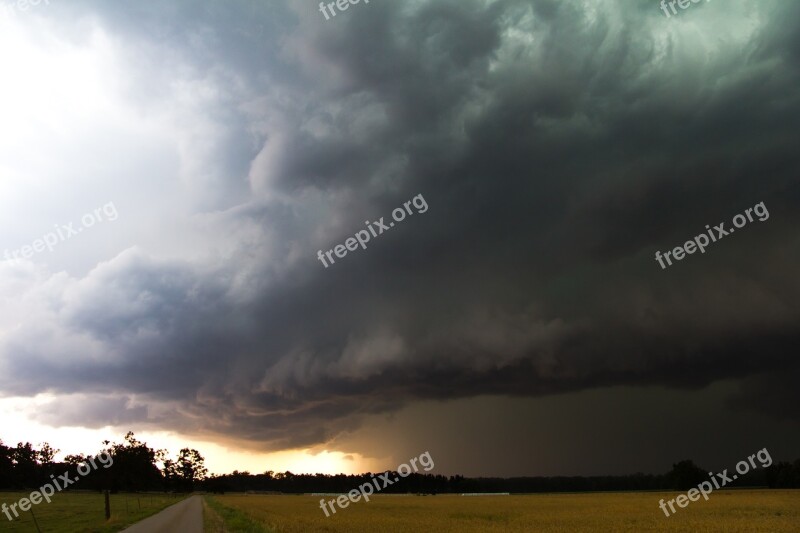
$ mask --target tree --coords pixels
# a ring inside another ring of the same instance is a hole
[[[68,455],[64,458],[64,462],[72,466],[76,466],[82,463],[86,462],[87,458],[84,454],[80,453],[78,454],[74,454]]]
[[[113,465],[107,470],[110,477],[110,488],[115,491],[121,490],[130,491],[136,491],[160,488],[162,481],[162,476],[156,464],[158,453],[143,442],[137,440],[132,432],[128,432],[125,436],[123,443],[116,443],[112,444],[108,441],[103,442],[107,447],[105,451],[113,457]]]
[[[16,447],[11,450],[11,455],[14,471],[13,478],[17,487],[22,488],[32,488],[37,485],[38,481],[37,476],[37,470],[39,455],[37,450],[35,450],[30,442],[24,444],[20,442]]]
[[[60,450],[54,448],[46,442],[39,445],[42,447],[37,451],[39,464],[47,466],[52,466],[54,457]]]
[[[0,439],[0,489],[7,489],[12,488],[13,482],[13,469],[12,448],[5,446]]]
[[[177,460],[166,459],[164,462],[164,475],[172,489],[188,492],[194,490],[195,484],[204,481],[207,474],[207,470],[204,465],[204,457],[195,449],[184,448],[180,450]]]
[[[60,450],[53,448],[49,443],[45,442],[40,444],[40,448],[37,453],[40,473],[40,478],[44,479],[56,473],[56,465],[54,461],[55,456]]]
[[[766,469],[766,478],[768,486],[772,488],[800,488],[800,458],[793,464],[786,462],[781,462],[775,463]]]
[[[684,460],[672,465],[674,466],[668,476],[672,488],[676,490],[684,491],[697,486],[701,481],[708,481],[707,472],[700,468],[690,460]]]
[[[193,449],[183,448],[180,452],[178,460],[178,470],[183,480],[193,485],[196,482],[200,482],[206,478],[207,470],[204,465],[204,458],[197,450]]]

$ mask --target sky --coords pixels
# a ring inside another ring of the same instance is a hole
[[[211,471],[363,472],[391,469],[428,450],[440,475],[496,476],[661,473],[683,458],[719,470],[766,447],[776,461],[797,459],[800,446],[800,338],[799,223],[800,3],[780,0],[701,2],[672,12],[649,0],[371,0],[332,14],[311,0],[42,1],[37,4],[0,1],[0,440],[49,442],[64,454],[97,451],[105,439],[118,440],[129,430],[155,448],[197,447]]]

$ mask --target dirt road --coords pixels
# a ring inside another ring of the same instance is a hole
[[[203,518],[202,501],[200,496],[194,496],[169,507],[159,513],[144,520],[122,531],[124,533],[203,533]]]

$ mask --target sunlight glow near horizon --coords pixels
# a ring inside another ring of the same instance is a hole
[[[130,111],[118,97],[114,81],[119,75],[115,57],[119,52],[107,34],[95,24],[81,44],[66,42],[48,30],[47,23],[30,12],[25,16],[10,17],[0,13],[0,68],[5,73],[0,89],[0,112],[4,126],[0,131],[0,185],[5,190],[19,186],[45,190],[49,184],[38,181],[45,178],[34,171],[43,152],[68,142],[82,129],[91,128],[112,118],[123,119]],[[236,470],[262,473],[266,471],[304,473],[356,473],[373,464],[357,455],[334,451],[290,450],[267,453],[232,448],[209,441],[186,437],[170,432],[134,431],[137,438],[155,449],[165,448],[174,456],[183,446],[198,449],[205,458],[209,473],[227,473]],[[121,442],[127,431],[112,427],[90,428],[68,426],[57,428],[42,424],[28,414],[38,406],[58,400],[58,395],[40,394],[33,398],[0,398],[0,417],[4,422],[0,437],[7,446],[29,441],[36,446],[46,441],[59,450],[58,459],[70,454],[99,452],[103,441]]]
[[[120,53],[112,39],[97,25],[87,22],[88,34],[78,43],[62,40],[47,23],[32,11],[12,17],[0,12],[0,67],[5,75],[0,88],[0,114],[4,126],[0,131],[0,190],[9,193],[21,187],[38,190],[42,193],[50,189],[49,176],[38,168],[43,154],[63,149],[84,131],[95,129],[100,125],[123,126],[137,131],[129,118],[140,118],[120,97],[116,83],[122,76],[118,62]],[[166,448],[173,457],[183,447],[196,448],[204,456],[209,473],[227,473],[236,470],[262,473],[266,471],[302,473],[359,473],[369,467],[376,468],[375,461],[337,451],[300,449],[266,453],[237,448],[167,432],[134,431],[137,438],[155,449]],[[104,440],[121,443],[127,430],[113,427],[93,428],[66,426],[57,428],[40,423],[28,414],[39,406],[59,399],[55,394],[40,394],[33,398],[0,398],[0,417],[4,421],[0,437],[7,446],[30,441],[35,447],[46,441],[60,451],[57,460],[70,454],[99,452]],[[0,323],[0,335],[3,327],[14,328],[17,318],[12,316],[7,324]]]
[[[306,449],[262,453],[232,448],[209,441],[200,440],[169,432],[134,431],[136,438],[154,449],[167,449],[171,457],[175,456],[182,447],[196,448],[206,459],[205,463],[210,473],[222,474],[240,470],[256,474],[268,471],[317,474],[353,474],[371,471],[383,470],[378,461],[364,458],[360,455],[326,450],[319,452]],[[90,454],[99,452],[103,441],[122,442],[126,431],[108,426],[100,428],[66,427],[55,428],[31,420],[24,412],[57,398],[51,395],[40,395],[35,398],[0,398],[0,417],[5,423],[0,437],[5,445],[13,446],[20,442],[30,442],[36,447],[45,441],[61,451],[55,457],[61,461],[66,455],[79,453]]]

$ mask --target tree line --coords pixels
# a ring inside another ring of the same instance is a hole
[[[196,449],[182,448],[175,458],[171,458],[166,450],[155,450],[135,438],[134,433],[128,432],[122,443],[103,442],[103,447],[96,455],[104,453],[111,457],[112,461],[110,468],[99,468],[80,478],[80,483],[76,483],[74,489],[93,490],[109,490],[113,492],[166,491],[188,492],[198,489],[207,476],[202,455]],[[76,479],[78,465],[85,463],[89,456],[80,454],[66,456],[63,462],[55,462],[54,457],[60,451],[43,442],[37,450],[31,443],[18,443],[15,447],[7,446],[0,439],[0,490],[14,490],[35,489],[50,481],[51,476],[57,476],[69,472],[69,478]]]
[[[671,471],[660,475],[637,473],[629,475],[607,476],[566,476],[493,478],[489,477],[469,478],[460,475],[450,476],[414,473],[403,478],[396,472],[390,472],[389,478],[393,483],[382,488],[381,493],[417,493],[426,494],[507,492],[512,493],[563,492],[669,490],[685,491],[709,479],[707,470],[700,468],[689,459],[673,464]],[[378,474],[343,475],[276,473],[270,471],[260,474],[234,471],[230,474],[208,477],[204,483],[204,489],[210,492],[242,492],[247,491],[293,493],[345,493],[364,483],[369,483]],[[732,486],[756,486],[778,488],[800,488],[800,459],[792,463],[775,463],[766,469],[754,470],[736,480]]]
[[[298,474],[267,471],[261,474],[236,471],[230,474],[208,476],[203,457],[196,449],[184,448],[173,458],[164,450],[155,450],[129,432],[121,443],[103,442],[103,448],[97,453],[106,453],[114,460],[110,467],[97,469],[84,476],[73,489],[122,491],[126,492],[153,491],[187,492],[202,490],[217,493],[255,491],[283,493],[344,493],[378,476],[370,473],[356,475]],[[413,473],[404,478],[393,472],[388,476],[392,483],[382,488],[383,493],[420,493],[425,494],[506,492],[515,493],[606,491],[676,490],[685,491],[708,479],[708,471],[697,466],[689,459],[674,464],[669,472],[662,474],[636,474],[611,476],[569,476],[494,478],[489,477],[469,478],[459,475],[450,476]],[[75,469],[89,457],[82,454],[66,456],[63,462],[55,462],[54,458],[59,451],[45,443],[36,448],[30,443],[18,443],[15,447],[7,446],[0,439],[0,490],[21,490],[38,488],[49,481],[50,477],[69,472],[71,478],[76,477]],[[766,468],[752,470],[732,483],[739,486],[759,486],[775,488],[800,488],[800,458],[793,463],[777,462]]]

